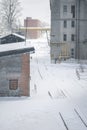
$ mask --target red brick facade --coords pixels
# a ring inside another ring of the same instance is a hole
[[[22,54],[22,61],[21,74],[19,85],[19,86],[21,90],[21,97],[22,95],[25,96],[30,96],[30,55],[26,53],[27,54]]]
[[[0,68],[1,66],[0,71],[0,96],[30,96],[30,57],[29,53],[22,53],[24,54],[16,55],[12,56],[12,55],[4,57],[0,57]]]
[[[31,17],[27,17],[24,21],[24,27],[40,27],[41,26],[41,22],[40,21],[36,19],[32,19]],[[40,37],[41,32],[37,30],[28,30],[26,31],[25,29],[27,38],[36,39]]]

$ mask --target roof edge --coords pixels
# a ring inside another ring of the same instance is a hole
[[[19,54],[26,53],[35,53],[35,51],[34,47],[29,47],[27,48],[17,49],[11,50],[0,52],[0,57],[6,56]]]

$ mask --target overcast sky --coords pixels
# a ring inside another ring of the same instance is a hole
[[[50,23],[50,7],[49,0],[20,0],[22,8],[22,20],[27,17],[31,17],[37,19],[38,19],[44,22]],[[23,21],[22,22],[23,24]]]

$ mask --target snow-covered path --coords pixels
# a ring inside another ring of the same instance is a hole
[[[36,41],[32,40],[30,43],[34,45],[36,50],[35,54],[32,55],[31,62],[31,97],[11,98],[0,98],[0,130],[87,130],[87,89],[86,87],[87,81],[82,79],[78,81],[75,70],[78,66],[77,64],[73,63],[69,63],[51,64],[50,61],[50,56],[49,52],[50,52],[48,44],[44,40],[40,40]]]

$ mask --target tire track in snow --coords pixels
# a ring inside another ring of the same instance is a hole
[[[56,93],[51,93],[53,92],[48,91],[48,95],[49,95],[51,99],[56,99],[67,98],[67,96],[66,96],[64,91],[60,89],[60,91],[58,90],[57,89]]]
[[[48,91],[48,95],[49,95],[51,99],[53,99],[52,94],[51,95],[50,91]]]
[[[39,67],[38,68],[38,72],[42,80],[43,80],[43,78],[40,72]]]
[[[70,130],[69,129],[61,113],[59,112],[60,117],[66,129],[66,130]]]
[[[67,97],[64,91],[65,90],[61,90],[61,94],[62,93],[64,97]]]
[[[74,110],[75,112],[79,118],[85,126],[86,128],[87,126],[87,124],[86,123],[83,119],[79,113],[75,108]]]
[[[36,60],[38,71],[39,74],[41,79],[43,80],[43,78],[39,68],[39,62],[37,57],[37,53],[36,56]]]
[[[86,128],[87,128],[87,124],[82,117],[78,111],[74,108],[74,110],[78,117]],[[72,98],[68,92],[67,93],[69,97],[71,101],[72,99]],[[75,104],[76,105],[78,106],[79,105]]]

